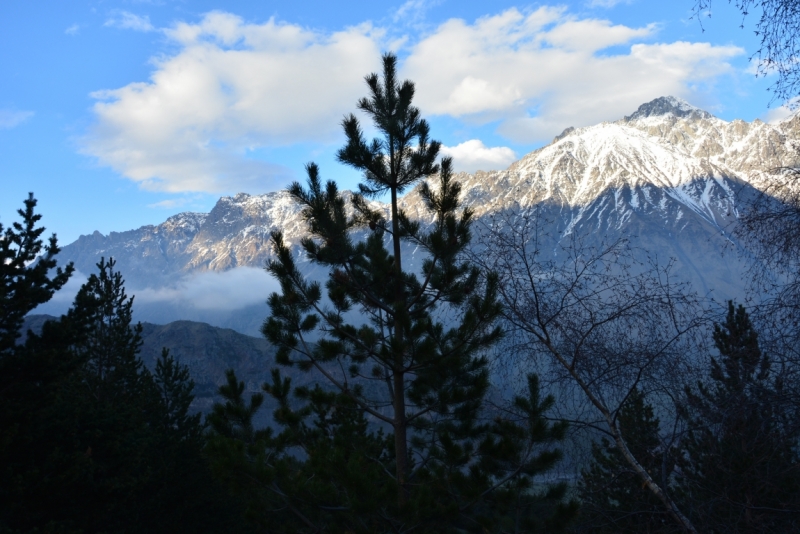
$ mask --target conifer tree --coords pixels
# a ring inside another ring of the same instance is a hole
[[[73,272],[73,264],[56,268],[55,256],[59,250],[55,233],[45,245],[41,238],[46,228],[37,226],[42,216],[35,212],[36,200],[32,193],[18,212],[21,220],[5,228],[0,223],[0,531],[9,528],[9,518],[25,510],[20,498],[30,484],[35,484],[39,466],[36,458],[43,436],[37,432],[37,416],[53,403],[59,384],[68,373],[77,367],[78,362],[59,357],[51,352],[30,352],[19,340],[24,317],[38,305],[48,301],[67,281]]]
[[[137,355],[141,344],[141,325],[132,325],[132,299],[126,295],[121,274],[113,269],[113,260],[98,262],[98,269],[80,289],[69,312],[58,320],[46,322],[40,335],[30,333],[25,343],[17,348],[17,359],[33,371],[17,375],[14,392],[26,395],[4,406],[17,423],[0,431],[3,466],[0,475],[0,532],[196,532],[243,531],[237,506],[214,480],[202,457],[203,437],[199,416],[188,414],[192,385],[186,368],[176,364],[165,351],[153,377]]]
[[[680,489],[688,508],[707,532],[790,532],[800,529],[800,466],[797,454],[798,432],[795,418],[780,401],[782,386],[781,379],[771,372],[770,359],[760,350],[757,334],[744,307],[729,302],[725,324],[715,325],[713,338],[720,357],[711,359],[710,385],[698,381],[696,390],[687,387],[684,415],[689,424],[690,433],[684,444],[684,453],[679,464],[681,469]]]
[[[580,523],[584,531],[602,533],[661,533],[678,531],[672,519],[667,513],[660,500],[642,485],[640,477],[631,468],[614,444],[604,437],[600,443],[592,443],[592,462],[582,473],[578,486],[582,502]],[[624,438],[632,454],[637,458],[653,479],[658,480],[662,488],[669,490],[673,462],[663,449],[659,433],[660,420],[655,417],[653,409],[639,389],[633,389],[620,410],[618,417]]]
[[[371,481],[347,473],[338,481],[332,464],[328,464],[329,483],[349,485],[355,499],[323,506],[347,513],[365,506],[381,525],[348,523],[348,528],[370,531],[415,529],[422,531],[499,529],[513,509],[517,528],[532,528],[533,523],[561,524],[574,513],[574,505],[556,507],[565,493],[562,485],[540,494],[532,489],[532,476],[551,468],[561,455],[547,445],[563,437],[564,425],[549,425],[542,415],[553,399],[539,399],[537,380],[531,378],[529,392],[504,414],[490,414],[484,401],[489,385],[486,353],[500,338],[496,275],[481,271],[461,257],[471,238],[472,210],[459,208],[460,185],[452,179],[452,162],[446,157],[437,165],[440,143],[429,139],[429,126],[412,104],[414,84],[396,79],[396,57],[388,53],[383,59],[383,73],[366,76],[370,96],[359,101],[357,107],[371,118],[381,137],[367,141],[357,118],[351,114],[342,121],[348,143],[338,152],[338,160],[364,173],[358,192],[347,198],[331,180],[323,185],[316,164],[307,165],[308,185],[292,184],[288,192],[300,204],[311,235],[300,242],[308,259],[329,271],[325,300],[321,284],[304,279],[280,231],[271,235],[276,255],[266,269],[279,280],[282,292],[269,295],[270,314],[261,331],[278,348],[277,363],[317,373],[325,387],[299,391],[306,406],[293,411],[287,399],[291,386],[278,375],[264,388],[284,406],[274,414],[286,430],[277,439],[285,445],[308,441],[309,429],[315,426],[329,440],[342,431],[349,437],[339,444],[368,443],[373,450],[354,451],[362,470],[376,473]],[[399,206],[399,196],[415,185],[434,221],[427,227],[409,219]],[[418,273],[409,270],[402,251],[409,244],[425,256]],[[390,218],[371,208],[368,197],[389,196]],[[315,462],[326,441],[320,436],[308,458]],[[391,445],[367,424],[368,419],[387,430]],[[326,458],[341,458],[342,451],[333,446]],[[547,513],[535,505],[543,500],[551,503]],[[245,406],[243,399],[234,401],[228,407]],[[391,502],[377,498],[389,491]]]
[[[237,380],[234,371],[228,370],[226,384],[219,388],[226,403],[217,403],[208,418],[212,431],[208,445],[214,471],[245,504],[249,521],[270,532],[382,532],[386,522],[381,516],[389,512],[384,506],[396,494],[382,472],[389,463],[390,443],[382,432],[367,432],[367,420],[348,398],[318,387],[292,389],[290,379],[282,377],[273,369],[273,382],[263,388],[279,402],[274,416],[279,432],[274,432],[273,428],[257,429],[253,419],[266,398],[260,393],[252,394],[247,402],[244,398],[245,384]],[[304,406],[292,408],[290,396],[292,392],[307,402]]]
[[[482,395],[488,385],[485,360],[480,353],[500,337],[500,329],[493,324],[499,313],[493,278],[488,278],[484,294],[467,297],[466,289],[477,285],[479,272],[457,258],[468,242],[471,211],[457,212],[459,185],[451,180],[449,159],[444,161],[438,193],[423,183],[422,197],[436,217],[435,228],[428,235],[398,209],[398,195],[416,183],[441,171],[435,162],[441,145],[428,139],[428,126],[411,103],[415,88],[409,81],[400,85],[395,78],[395,57],[385,56],[383,84],[375,74],[366,77],[372,98],[359,100],[358,107],[371,116],[384,138],[366,141],[356,117],[352,114],[342,122],[348,142],[338,154],[339,160],[364,172],[364,181],[352,201],[356,216],[348,217],[344,198],[332,181],[323,186],[315,164],[308,165],[308,190],[295,182],[288,192],[305,207],[303,213],[312,234],[301,243],[311,260],[333,270],[327,286],[333,308],[322,309],[320,286],[303,280],[279,232],[272,236],[278,257],[267,268],[281,283],[284,295],[272,294],[269,303],[273,313],[263,328],[266,336],[279,347],[278,363],[322,367],[322,363],[345,357],[350,375],[387,382],[389,399],[371,399],[359,388],[350,388],[347,377],[331,377],[337,387],[373,416],[392,426],[395,438],[397,482],[400,488],[399,501],[405,500],[409,463],[409,425],[417,426],[437,414],[447,418],[454,409],[475,410],[469,401]],[[419,245],[431,255],[423,267],[423,281],[403,270],[401,249],[403,239]],[[433,323],[432,310],[436,306],[459,306],[466,303],[460,330]],[[365,198],[389,192],[392,212],[389,224],[369,208]],[[354,308],[361,308],[368,320],[359,327],[345,323],[342,315]],[[353,243],[349,232],[368,225],[372,233],[365,242]],[[302,341],[320,325],[328,335],[313,347]],[[385,233],[390,238],[390,251],[384,247]],[[391,408],[390,416],[381,412],[382,407]]]
[[[28,199],[24,201],[25,209],[17,212],[22,219],[4,230],[0,223],[0,358],[9,355],[15,348],[25,316],[38,305],[49,301],[53,294],[65,284],[74,270],[72,263],[68,264],[66,268],[56,267],[55,255],[59,252],[55,233],[50,237],[47,245],[42,244],[41,235],[46,231],[44,227],[35,227],[42,217],[34,211],[37,202],[31,192]]]
[[[188,367],[176,362],[167,349],[163,347],[161,357],[157,360],[153,377],[163,413],[163,430],[166,436],[174,436],[177,441],[199,439],[202,426],[201,422],[202,414],[198,413],[190,415],[189,411],[194,397],[192,392],[195,384],[190,375]]]

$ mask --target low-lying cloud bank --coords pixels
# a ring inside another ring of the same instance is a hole
[[[262,269],[250,267],[240,267],[229,271],[219,272],[206,272],[189,275],[169,287],[155,288],[142,288],[126,287],[127,294],[134,297],[134,314],[140,306],[167,305],[172,309],[186,311],[185,317],[176,317],[172,320],[191,317],[193,311],[230,312],[265,303],[270,293],[279,289],[279,285]],[[43,313],[58,315],[65,313],[72,304],[79,289],[87,281],[87,276],[77,271],[62,289],[47,303],[37,308],[33,313]]]
[[[200,310],[231,311],[266,302],[270,293],[279,290],[279,284],[262,269],[250,267],[241,267],[222,272],[207,272],[195,274],[186,277],[172,287],[160,288],[147,288],[131,291],[136,294],[135,303],[149,304],[166,302]]]

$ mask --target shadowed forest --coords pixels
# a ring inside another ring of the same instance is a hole
[[[196,393],[190,371],[165,348],[151,367],[142,361],[143,327],[133,321],[134,303],[112,258],[101,259],[65,314],[25,333],[25,318],[67,283],[75,267],[59,263],[57,237],[46,238],[32,193],[14,223],[0,231],[0,533],[267,532],[451,533],[470,532],[705,532],[778,533],[800,531],[800,367],[798,313],[800,305],[800,202],[796,168],[774,169],[774,185],[752,199],[731,230],[753,253],[752,269],[741,282],[743,301],[718,304],[672,276],[673,262],[646,262],[624,239],[584,243],[577,237],[553,244],[538,210],[503,214],[477,225],[473,211],[460,205],[462,188],[413,102],[415,85],[396,78],[397,57],[385,54],[381,73],[366,76],[367,94],[356,107],[373,122],[366,129],[352,113],[341,122],[347,142],[337,153],[338,161],[363,173],[357,192],[345,194],[313,163],[307,164],[307,181],[288,187],[308,228],[298,250],[273,231],[267,272],[281,288],[266,297],[270,312],[261,329],[275,356],[260,363],[272,375],[255,393],[229,368],[212,407],[199,411],[191,406]],[[431,223],[404,214],[398,201],[412,189],[423,199]],[[322,284],[301,271],[301,260],[328,274]],[[423,257],[414,270],[402,256],[409,244]],[[389,198],[390,216],[371,207],[374,198]],[[781,78],[783,91],[794,91],[793,79]]]

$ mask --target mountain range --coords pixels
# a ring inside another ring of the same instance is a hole
[[[741,296],[748,265],[746,246],[730,234],[742,209],[753,195],[764,190],[775,178],[771,170],[797,163],[798,152],[794,144],[800,139],[800,115],[777,123],[725,121],[674,97],[661,97],[640,106],[635,112],[616,121],[580,128],[567,128],[549,144],[522,157],[505,170],[458,174],[464,204],[475,211],[477,244],[498,216],[507,220],[535,209],[553,243],[578,236],[584,242],[623,238],[649,258],[674,262],[674,274],[702,293],[721,300]],[[299,209],[285,191],[255,195],[244,193],[220,198],[210,213],[180,213],[161,223],[123,232],[86,234],[61,249],[60,262],[72,261],[80,272],[89,274],[101,257],[114,257],[131,293],[137,294],[136,318],[159,324],[181,319],[200,320],[255,335],[268,310],[264,302],[274,285],[261,269],[270,257],[270,231],[281,229],[287,241],[297,247],[306,230]],[[430,221],[416,188],[401,199],[401,206],[410,217]],[[215,290],[223,300],[244,283],[252,286],[242,290],[241,301],[215,306]],[[388,214],[387,206],[376,201],[372,206]],[[413,248],[404,257],[413,269]],[[305,263],[309,276],[322,276]]]

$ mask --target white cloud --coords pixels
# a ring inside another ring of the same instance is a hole
[[[415,45],[404,65],[403,74],[417,82],[417,101],[423,112],[456,117],[480,123],[499,121],[498,132],[518,142],[533,142],[547,140],[568,126],[581,126],[619,118],[633,111],[642,103],[662,95],[674,95],[690,99],[703,83],[712,83],[721,75],[733,71],[728,60],[745,52],[737,47],[683,42],[644,44],[635,41],[654,37],[658,29],[655,25],[633,28],[595,19],[579,19],[567,13],[565,8],[543,7],[528,13],[511,9],[497,15],[484,17],[471,24],[455,19],[446,22]],[[609,47],[623,47],[621,51],[608,52]]]
[[[522,144],[548,140],[568,126],[581,126],[619,118],[633,111],[642,103],[667,94],[693,100],[723,75],[733,72],[729,61],[744,52],[741,48],[688,42],[652,43],[659,29],[653,24],[637,28],[569,14],[565,7],[543,7],[528,12],[511,9],[470,23],[454,18],[416,39],[388,41],[390,33],[367,23],[328,34],[272,19],[259,25],[225,12],[210,12],[196,23],[180,22],[161,32],[177,46],[177,52],[154,59],[150,80],[93,93],[96,122],[82,140],[82,151],[147,189],[162,191],[224,193],[268,190],[291,175],[288,169],[263,160],[258,150],[301,143],[326,143],[338,138],[341,118],[364,93],[363,75],[378,70],[381,47],[401,47],[401,75],[417,82],[417,103],[425,114],[447,115],[472,124],[497,123],[497,133]],[[410,0],[399,9],[409,17],[433,4],[428,0]],[[152,26],[148,20],[133,15],[113,22],[143,29]]]
[[[486,147],[482,141],[474,139],[459,144],[453,147],[443,146],[441,150],[443,155],[452,157],[454,170],[458,172],[462,171],[472,173],[478,170],[501,170],[506,168],[517,159],[515,152],[507,147]]]
[[[128,29],[143,32],[149,32],[157,30],[151,23],[148,16],[140,16],[126,11],[122,11],[112,18],[108,19],[103,25],[109,27],[114,27],[122,29]]]
[[[262,269],[250,267],[241,267],[222,272],[206,272],[188,276],[174,286],[169,288],[129,290],[130,294],[135,294],[135,303],[150,303],[167,302],[202,310],[230,311],[265,302],[270,293],[279,290],[279,284]]]
[[[73,24],[64,30],[64,33],[67,35],[73,36],[78,34],[81,27],[77,24]]]
[[[786,104],[776,108],[771,109],[763,115],[762,114],[761,120],[771,124],[776,124],[792,117],[798,112],[798,107],[800,107],[800,97],[795,97]]]
[[[184,197],[167,199],[147,205],[147,207],[152,208],[173,209],[179,207],[181,207],[196,201],[198,196]]]
[[[0,129],[11,129],[24,122],[34,115],[34,112],[30,111],[23,111],[11,109],[0,109]]]
[[[251,305],[264,303],[271,292],[279,291],[279,284],[262,269],[250,267],[240,267],[222,272],[207,272],[188,275],[170,287],[138,289],[128,286],[125,291],[129,297],[134,296],[134,313],[137,309],[137,304],[147,304],[168,303],[187,310],[209,310],[226,312],[244,308]],[[48,302],[38,307],[30,313],[58,315],[65,313],[71,306],[78,291],[89,278],[77,270],[69,280]]]
[[[367,24],[327,35],[271,19],[263,24],[247,23],[230,13],[210,12],[198,24],[178,23],[164,34],[180,46],[179,53],[153,61],[156,67],[149,81],[94,93],[96,123],[83,141],[83,151],[148,189],[174,192],[187,191],[224,192],[269,189],[272,180],[288,176],[288,170],[247,156],[261,147],[312,141],[330,141],[338,131],[342,116],[351,110],[364,91],[363,76],[380,66],[379,33]]]
[[[622,3],[626,4],[630,4],[633,0],[589,0],[589,7],[594,7],[611,8]]]
[[[441,4],[443,0],[406,0],[397,10],[394,14],[393,19],[394,23],[403,22],[414,24],[419,24],[424,20],[426,12],[431,8]]]

